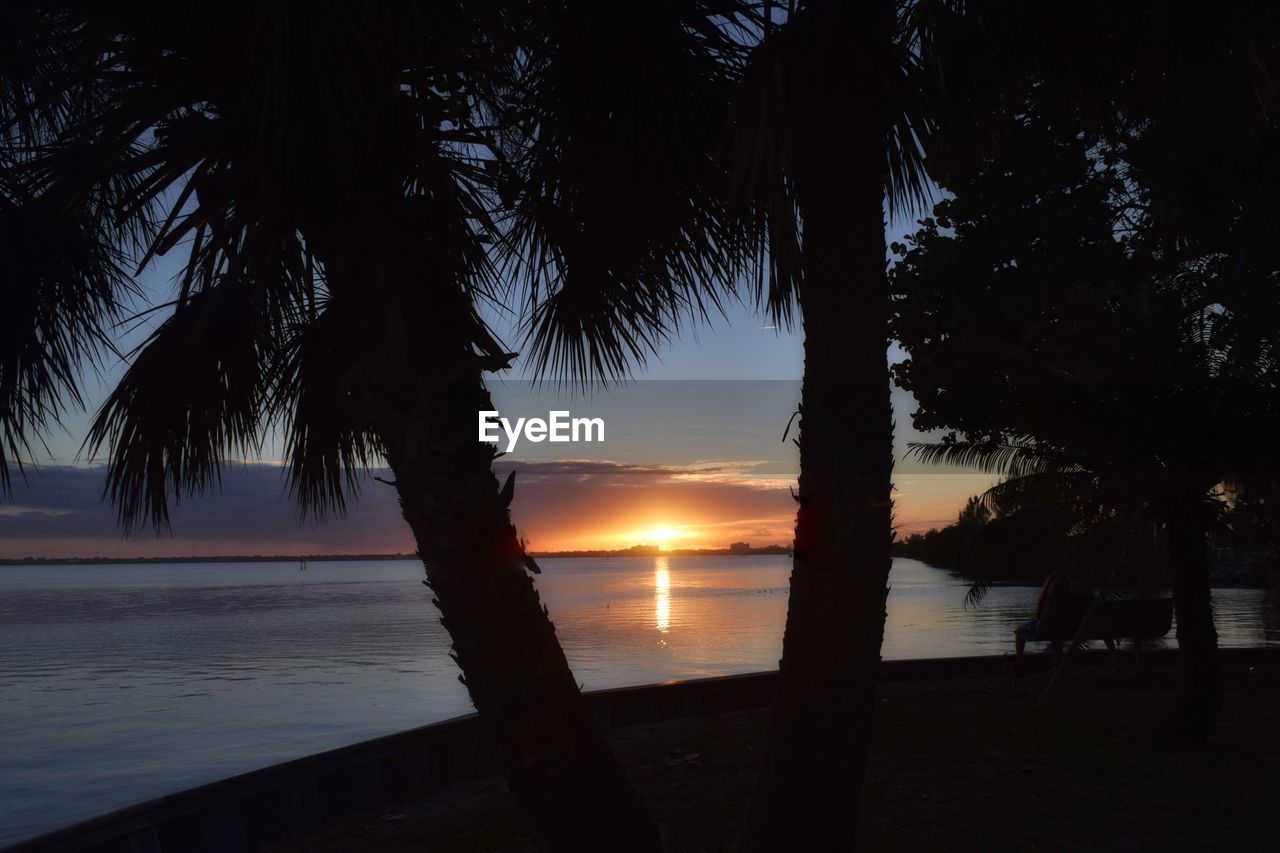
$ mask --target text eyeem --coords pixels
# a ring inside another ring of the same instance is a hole
[[[604,422],[602,418],[573,418],[569,411],[550,411],[546,420],[539,418],[517,418],[514,423],[500,415],[499,411],[478,411],[479,441],[494,444],[502,444],[502,432],[506,438],[505,452],[511,452],[521,437],[535,443],[546,440],[552,442],[604,442]]]

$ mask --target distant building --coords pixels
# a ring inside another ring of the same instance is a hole
[[[734,542],[729,545],[729,550],[730,554],[749,554],[751,551],[750,543],[746,542]]]
[[[626,550],[626,553],[636,555],[657,555],[661,553],[661,549],[656,545],[636,545]]]

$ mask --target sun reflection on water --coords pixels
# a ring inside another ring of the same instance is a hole
[[[669,557],[656,557],[655,562],[654,578],[655,598],[655,620],[657,629],[663,633],[668,633],[670,626],[670,607],[671,603],[670,588]]]

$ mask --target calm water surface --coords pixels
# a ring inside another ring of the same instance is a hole
[[[247,770],[468,712],[470,707],[417,562],[313,562],[306,571],[285,563],[0,567],[0,844],[123,806]],[[789,562],[785,557],[546,559],[538,582],[574,671],[587,689],[773,669],[780,654]],[[965,583],[917,561],[897,560],[892,574],[884,652],[886,659],[1002,653],[1009,649],[1012,626],[1026,619],[1037,591],[1029,588],[995,588],[980,609],[963,609]],[[1275,605],[1259,590],[1217,590],[1214,597],[1224,645],[1280,644]]]

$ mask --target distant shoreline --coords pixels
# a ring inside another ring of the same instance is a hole
[[[593,550],[530,552],[531,556],[538,558],[599,558],[649,556],[789,556],[791,552],[790,548],[777,545],[759,547],[707,549],[678,549],[662,550],[655,547],[641,546],[617,550]]]
[[[365,562],[407,560],[418,560],[418,555],[410,553],[391,554],[251,555],[213,556],[107,557],[76,557],[56,558],[46,557],[0,558],[0,566],[69,565],[180,564],[231,563]],[[683,549],[661,550],[642,547],[617,550],[598,550],[530,552],[536,559],[559,558],[600,558],[648,556],[785,556],[790,554],[790,549],[780,546],[764,546],[759,548],[737,549]]]
[[[332,562],[339,561],[364,562],[418,559],[416,554],[326,554],[322,555],[283,555],[183,556],[133,557],[80,557],[50,558],[46,557],[0,558],[0,566],[57,565],[112,565],[146,563],[169,564],[234,563],[262,563]]]

